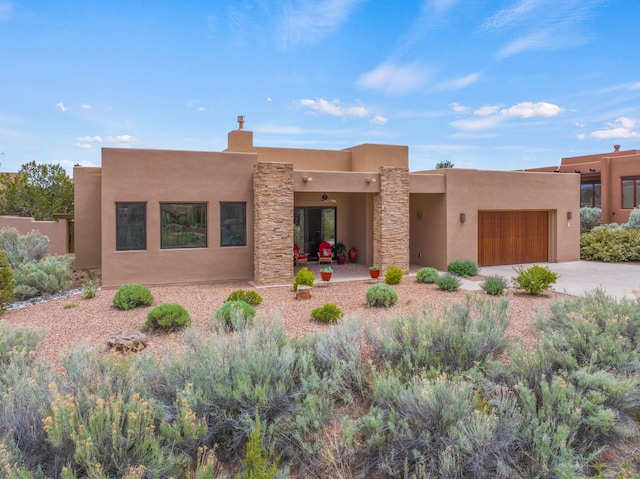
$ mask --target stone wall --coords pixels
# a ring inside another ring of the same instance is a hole
[[[288,163],[275,163],[257,162],[254,168],[254,281],[259,286],[291,284],[293,279],[293,258],[292,254],[293,242],[294,188],[293,164]]]
[[[390,266],[396,266],[402,269],[405,274],[409,274],[409,173],[407,168],[387,167],[380,167],[380,193],[374,194],[374,215],[373,230],[374,242],[373,247],[374,263],[379,264],[384,273]]]

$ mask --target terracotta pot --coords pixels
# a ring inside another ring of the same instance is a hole
[[[353,252],[355,253],[349,253],[349,260],[353,262],[355,262],[357,259],[357,252]]]
[[[346,256],[339,256],[341,257],[337,257],[337,261],[339,265],[344,265],[346,261]]]
[[[320,274],[323,281],[328,281],[331,279],[332,273],[333,272],[327,272],[321,271]]]
[[[380,274],[381,269],[369,269],[369,273],[372,279],[373,278],[378,278]]]

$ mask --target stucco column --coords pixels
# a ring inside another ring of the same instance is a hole
[[[254,281],[258,286],[292,284],[293,264],[293,226],[294,196],[293,165],[289,163],[275,163],[257,162],[254,168]]]
[[[409,172],[407,168],[387,167],[380,167],[380,192],[374,195],[374,213],[373,230],[374,242],[373,247],[374,263],[379,264],[383,272],[391,266],[396,266],[402,269],[405,274],[409,274]]]

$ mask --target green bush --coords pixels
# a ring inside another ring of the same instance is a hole
[[[533,295],[552,289],[552,285],[557,281],[558,275],[550,270],[548,266],[542,267],[538,265],[535,265],[527,269],[522,266],[514,268],[517,275],[511,279],[518,289],[523,289]]]
[[[175,303],[167,303],[155,307],[149,311],[145,325],[143,330],[150,331],[154,330],[173,331],[191,325],[191,317],[184,307]]]
[[[302,285],[311,287],[314,285],[315,277],[314,273],[307,268],[303,266],[297,273],[294,280],[293,287],[294,291],[297,291],[298,286]]]
[[[142,285],[133,283],[123,285],[119,288],[114,296],[113,301],[114,306],[121,310],[128,310],[140,306],[149,306],[154,302],[154,297],[148,288]]]
[[[94,280],[90,280],[84,283],[83,283],[81,288],[85,299],[91,299],[95,297],[97,292],[99,288],[99,283]]]
[[[320,307],[314,309],[311,314],[314,319],[327,323],[335,324],[341,320],[344,316],[344,314],[336,304],[325,304],[324,306]]]
[[[601,221],[601,216],[602,212],[601,208],[597,207],[580,207],[580,221],[581,231],[589,231],[596,226],[600,225]]]
[[[395,266],[391,266],[385,273],[385,283],[389,285],[396,285],[400,283],[404,274],[400,268]]]
[[[507,287],[507,280],[503,277],[499,275],[495,275],[493,276],[489,276],[480,286],[482,290],[483,290],[488,294],[497,296],[502,295],[504,291]]]
[[[429,267],[425,267],[420,269],[419,269],[416,275],[416,278],[418,282],[431,284],[435,282],[439,275],[439,272],[435,268]]]
[[[247,443],[245,457],[243,463],[243,472],[237,477],[240,479],[274,479],[277,477],[279,457],[272,459],[275,451],[266,449],[264,443],[259,416],[256,413],[255,426]]]
[[[0,248],[6,252],[8,261],[14,269],[20,265],[27,263],[40,261],[44,257],[50,246],[50,241],[48,237],[38,232],[33,231],[25,235],[20,235],[17,229],[13,228],[6,228],[0,231]]]
[[[398,295],[394,288],[386,284],[377,284],[368,288],[366,295],[366,299],[368,307],[391,307],[398,301]]]
[[[456,275],[449,273],[445,273],[437,277],[435,281],[436,285],[442,290],[451,292],[458,290],[462,283],[460,279]]]
[[[236,290],[227,297],[226,301],[243,301],[251,305],[251,306],[255,306],[262,303],[262,298],[256,291],[250,290]]]
[[[631,211],[628,222],[625,224],[626,229],[631,229],[640,230],[640,206],[638,206]]]
[[[15,282],[13,272],[9,263],[5,252],[0,249],[0,312],[4,310],[8,304],[12,302],[15,296]]]
[[[580,259],[597,261],[612,262],[640,261],[640,230],[636,229],[622,229],[615,231],[603,226],[595,228],[591,231],[580,235]]]
[[[470,260],[460,260],[452,262],[448,266],[448,272],[457,276],[464,277],[469,277],[474,276],[478,274],[478,267],[476,263]]]
[[[224,302],[220,308],[216,312],[214,316],[215,320],[222,324],[223,328],[229,331],[233,331],[242,330],[251,325],[256,312],[254,308],[249,304],[243,301],[234,300]]]
[[[15,289],[15,295],[18,300],[25,300],[33,297],[42,296],[50,296],[68,290],[72,282],[69,272],[73,262],[73,258],[65,256],[49,256],[39,261],[25,263],[14,269]]]

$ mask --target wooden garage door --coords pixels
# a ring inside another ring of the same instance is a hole
[[[479,211],[478,226],[478,263],[482,266],[525,263],[545,262],[549,261],[549,220],[548,211]]]

